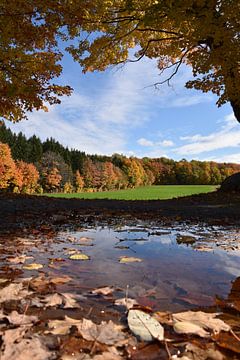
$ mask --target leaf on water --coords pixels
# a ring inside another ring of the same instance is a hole
[[[158,321],[154,318],[148,314],[140,310],[138,310],[130,309],[128,315],[128,324],[130,329],[133,333],[143,341],[151,341],[155,339],[157,339],[161,341],[164,340],[164,329]]]
[[[153,315],[153,317],[157,320],[162,324],[166,324],[171,326],[173,325],[173,321],[172,314],[169,312],[155,312]]]
[[[37,270],[43,268],[43,265],[38,263],[30,263],[32,264],[28,264],[22,267],[24,270]]]
[[[111,320],[108,322],[102,322],[98,325],[87,319],[83,319],[77,326],[79,332],[84,339],[90,341],[97,341],[103,344],[110,345],[119,346],[123,346],[127,341],[125,335],[122,331],[123,327],[119,325],[114,324]]]
[[[94,241],[92,240],[94,239],[87,237],[81,237],[79,240],[79,241],[84,242]]]
[[[139,258],[135,257],[130,257],[124,256],[120,258],[119,261],[121,263],[129,263],[138,262],[142,262],[143,260]]]
[[[115,288],[113,287],[109,287],[108,286],[104,287],[98,288],[92,291],[93,294],[101,294],[106,296],[112,294],[115,290]]]
[[[200,311],[195,312],[193,311],[187,311],[185,312],[173,314],[173,320],[177,322],[181,321],[185,321],[190,322],[199,326],[204,329],[210,330],[214,332],[214,333],[218,333],[221,331],[228,331],[231,329],[230,326],[223,321],[215,317],[219,314],[215,313],[207,313]]]
[[[63,299],[61,295],[57,293],[49,295],[44,299],[43,303],[44,302],[46,307],[51,307],[55,306],[62,305],[63,301]]]
[[[3,302],[11,300],[20,300],[33,293],[27,290],[23,289],[23,284],[21,283],[13,283],[1,289],[0,290],[0,303]]]
[[[185,321],[178,321],[180,322],[175,322],[173,326],[175,332],[179,334],[192,334],[197,335],[201,337],[209,337],[210,335],[209,333],[205,331],[202,327],[191,322]]]
[[[12,311],[9,315],[4,315],[2,311],[0,314],[0,319],[3,320],[6,318],[11,324],[16,325],[23,325],[32,324],[38,321],[38,318],[35,316],[29,316],[24,314],[20,314],[16,311]]]
[[[72,280],[72,278],[66,275],[64,277],[64,275],[60,277],[55,277],[50,279],[50,283],[57,285],[60,284],[64,284]]]
[[[81,254],[74,254],[69,256],[69,259],[74,260],[90,260],[90,257],[88,255],[80,253]]]
[[[7,258],[7,261],[15,264],[25,263],[25,261],[29,259],[33,259],[33,257],[32,256],[28,256],[22,255],[20,256]]]
[[[137,301],[135,299],[127,298],[122,298],[115,300],[114,305],[121,306],[125,306],[128,310],[132,308],[134,305],[138,305]]]
[[[48,327],[51,329],[45,332],[46,333],[51,333],[57,335],[64,335],[68,334],[72,326],[76,326],[81,323],[81,320],[77,320],[67,316],[66,315],[64,320],[50,320],[48,323]]]
[[[61,294],[63,298],[63,302],[64,308],[78,308],[79,306],[73,294],[68,293],[64,293],[62,294]]]

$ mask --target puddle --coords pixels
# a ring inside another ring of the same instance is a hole
[[[72,278],[70,282],[60,286],[60,290],[80,294],[89,294],[95,287],[112,286],[119,289],[113,296],[118,297],[124,297],[127,291],[129,297],[136,299],[140,304],[151,307],[156,310],[166,311],[177,311],[210,305],[214,305],[215,296],[226,297],[231,288],[231,282],[240,275],[239,259],[240,253],[240,234],[238,230],[218,227],[207,227],[180,225],[171,228],[142,225],[133,227],[124,226],[119,228],[109,226],[83,229],[76,231],[63,231],[50,236],[32,235],[27,238],[1,238],[0,247],[0,276],[10,278],[36,276],[41,273],[52,276],[68,275]],[[7,258],[21,255],[31,256],[35,259],[27,259],[24,265],[33,262],[45,265],[40,271],[27,271],[22,269],[23,264],[10,263]],[[123,256],[140,258],[143,262],[129,263],[120,263],[119,259]],[[86,254],[91,259],[85,261],[68,259],[70,256],[77,253]],[[96,301],[97,297],[91,297],[91,301]]]

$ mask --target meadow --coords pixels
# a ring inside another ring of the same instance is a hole
[[[51,197],[71,198],[88,199],[97,199],[132,200],[162,200],[174,198],[179,197],[188,196],[196,194],[205,193],[211,192],[216,190],[217,186],[207,185],[158,185],[154,186],[149,186],[130,189],[110,191],[95,192],[91,193],[90,192],[74,193],[67,194],[63,193],[59,193],[43,194]]]

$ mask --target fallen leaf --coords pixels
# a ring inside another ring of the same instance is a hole
[[[160,323],[154,318],[148,314],[140,310],[138,310],[130,309],[128,315],[128,319],[127,317],[129,327],[132,332],[143,341],[153,341],[151,340],[157,339],[161,341],[164,339],[164,330]]]
[[[179,334],[192,334],[197,335],[201,337],[209,337],[210,335],[209,333],[205,331],[202,327],[191,322],[185,321],[178,321],[180,322],[175,322],[173,326],[175,332]]]
[[[22,267],[24,270],[37,270],[43,268],[43,265],[42,264],[34,263],[30,263],[32,264],[28,264]]]
[[[23,338],[24,333],[25,335],[26,329],[21,327],[19,328],[5,331],[2,337],[3,342],[2,351],[0,355],[1,360],[14,360],[12,359],[21,360],[33,359],[36,360],[49,360],[54,358],[54,354],[48,351],[48,350],[41,342],[38,336],[36,335],[30,338]]]
[[[20,256],[7,258],[7,261],[13,263],[17,264],[21,263],[25,263],[25,261],[29,259],[33,259],[33,257],[31,256],[22,255]]]
[[[79,306],[76,300],[74,295],[69,293],[62,293],[63,301],[64,308],[78,308]]]
[[[81,320],[78,320],[65,316],[64,320],[50,320],[48,323],[48,327],[51,329],[45,332],[47,333],[51,333],[57,335],[65,335],[69,333],[71,327],[74,326],[75,326],[81,323]]]
[[[240,341],[238,340],[230,333],[223,332],[223,333],[216,334],[213,338],[220,347],[226,349],[230,350],[236,353],[240,354]]]
[[[20,314],[16,311],[12,311],[9,315],[5,315],[2,313],[4,312],[0,313],[0,318],[1,320],[5,318],[8,319],[9,322],[14,325],[21,325],[32,324],[38,321],[38,318],[35,316],[29,316],[24,314]]]
[[[125,306],[128,310],[132,308],[134,305],[138,305],[137,301],[135,299],[127,298],[122,298],[115,300],[114,305],[121,306]]]
[[[142,259],[135,257],[130,257],[124,256],[120,258],[119,261],[121,263],[129,263],[138,262],[142,262]]]
[[[81,254],[76,254],[70,255],[69,259],[74,260],[90,260],[90,257],[88,255],[80,253]]]
[[[115,289],[114,287],[109,287],[108,286],[104,287],[98,288],[92,291],[93,294],[96,294],[109,295],[113,293]]]
[[[230,330],[230,326],[223,321],[215,317],[219,314],[215,313],[207,313],[200,311],[187,311],[185,312],[177,313],[172,315],[174,321],[185,321],[190,322],[199,326],[205,329],[213,331],[214,333],[218,333],[221,331],[228,331]]]
[[[0,290],[0,303],[3,302],[11,300],[20,300],[33,293],[23,288],[23,284],[21,283],[13,283],[1,289]]]
[[[55,306],[62,305],[63,301],[63,300],[62,296],[57,293],[49,295],[42,301],[44,302],[46,307],[51,307]]]
[[[85,340],[92,341],[97,341],[104,344],[108,345],[123,346],[126,342],[125,334],[121,331],[124,328],[120,325],[115,325],[111,320],[107,323],[108,322],[101,322],[100,326],[87,319],[83,319],[77,326],[79,332]]]

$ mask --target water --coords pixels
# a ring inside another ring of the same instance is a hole
[[[166,227],[155,227],[148,224],[143,224],[133,227],[124,226],[120,227],[109,226],[82,229],[75,231],[63,231],[50,236],[35,235],[25,238],[1,239],[1,276],[12,273],[9,269],[17,271],[18,276],[26,277],[37,275],[37,271],[22,271],[22,264],[10,264],[5,258],[22,254],[32,255],[35,259],[28,259],[26,263],[36,262],[44,265],[42,272],[52,276],[67,275],[71,277],[72,281],[62,286],[62,290],[82,294],[91,292],[95,287],[112,286],[118,289],[114,296],[123,297],[128,291],[128,296],[134,298],[141,304],[149,306],[156,310],[166,311],[164,310],[175,311],[212,305],[216,296],[226,297],[231,288],[231,282],[240,276],[239,256],[240,232],[236,229],[229,229],[218,227],[207,227],[179,225],[170,228]],[[90,256],[90,261],[75,261],[69,259],[69,252],[78,251]],[[142,259],[142,262],[123,264],[119,262],[120,256],[132,256]]]

